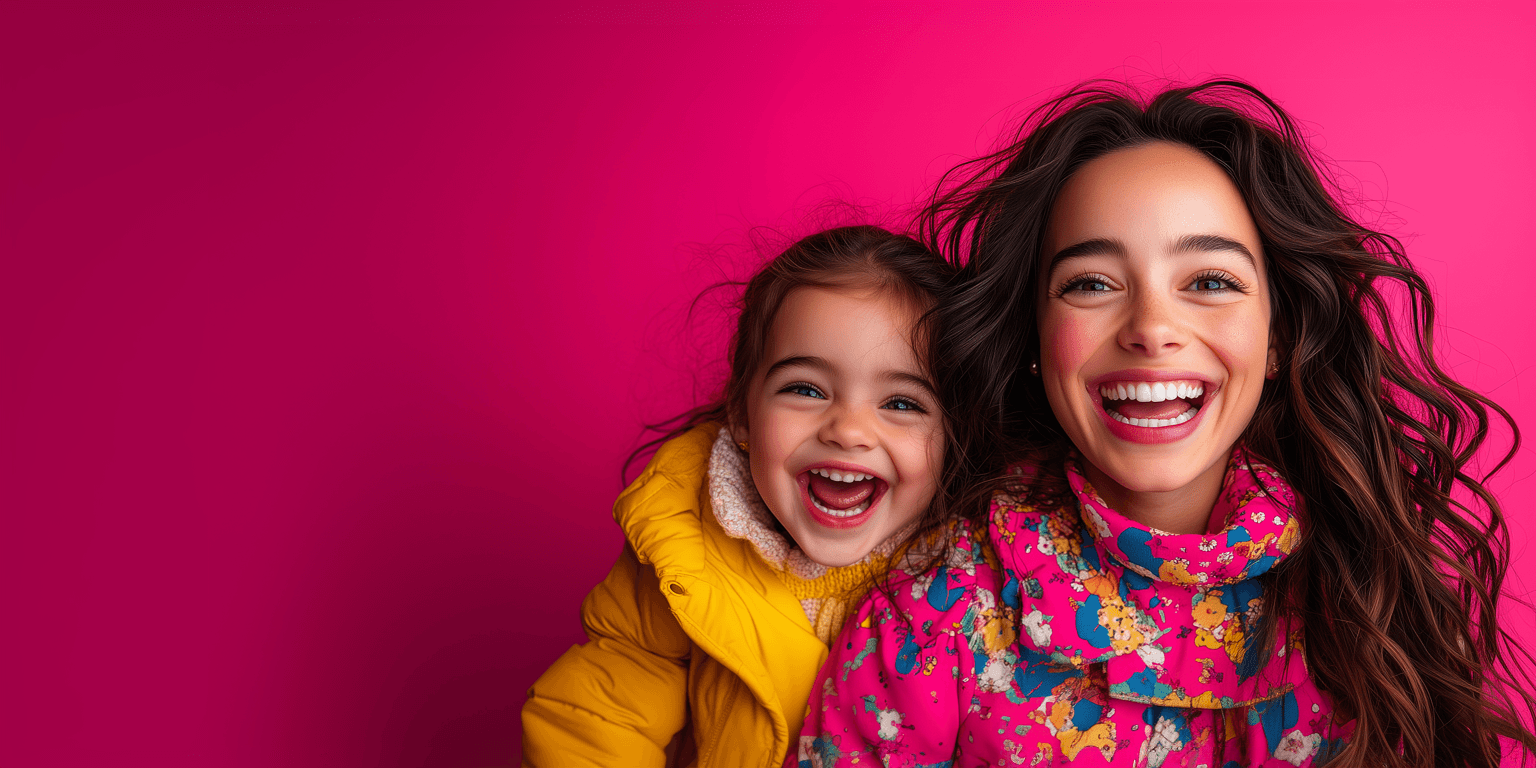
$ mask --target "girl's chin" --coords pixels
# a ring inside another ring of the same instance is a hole
[[[808,542],[808,545],[802,545],[801,549],[809,560],[825,567],[843,567],[857,563],[864,559],[873,547],[850,546],[827,542]]]

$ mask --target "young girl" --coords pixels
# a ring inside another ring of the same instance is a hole
[[[1433,358],[1431,296],[1394,239],[1358,226],[1331,197],[1292,122],[1270,99],[1241,83],[1216,82],[1162,93],[1147,104],[1118,88],[1083,87],[1039,110],[1016,144],[984,160],[929,208],[924,229],[967,260],[964,288],[944,305],[939,342],[956,367],[939,375],[976,385],[957,393],[951,431],[977,462],[1009,445],[1022,460],[993,488],[989,516],[960,536],[945,565],[870,596],[833,647],[799,744],[785,765],[1207,765],[1498,765],[1501,737],[1532,749],[1528,719],[1536,709],[1518,662],[1526,657],[1498,627],[1498,600],[1509,551],[1499,503],[1464,469],[1485,438],[1492,402],[1450,380]],[[1387,299],[1405,301],[1413,326],[1401,326]]]
[[[802,239],[768,264],[747,285],[731,346],[729,379],[720,401],[694,412],[615,503],[615,518],[626,534],[626,549],[606,580],[589,594],[581,610],[589,642],[568,651],[534,684],[523,712],[525,766],[769,766],[777,764],[799,729],[812,681],[845,615],[911,537],[938,526],[946,429],[928,365],[922,319],[954,271],[915,240],[869,225],[834,229]]]

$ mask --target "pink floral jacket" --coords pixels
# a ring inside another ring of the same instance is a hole
[[[1354,725],[1335,721],[1329,699],[1313,685],[1302,662],[1300,628],[1283,621],[1265,648],[1256,641],[1264,601],[1258,577],[1293,550],[1299,538],[1295,496],[1272,469],[1235,457],[1212,517],[1214,533],[1173,535],[1141,526],[1109,509],[1071,461],[1065,467],[1076,502],[1048,511],[1033,509],[1007,493],[996,495],[986,536],[962,528],[944,566],[921,575],[895,574],[888,594],[873,592],[834,644],[814,692],[799,744],[786,759],[786,767],[883,766],[890,768],[995,766],[1102,765],[1233,767],[1323,765],[1342,748]]]

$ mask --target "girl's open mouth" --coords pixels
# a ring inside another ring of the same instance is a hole
[[[815,521],[827,527],[840,528],[856,527],[865,521],[888,487],[888,482],[868,473],[817,466],[800,474],[800,483],[807,510]]]
[[[1118,381],[1102,383],[1099,388],[1103,409],[1113,420],[1132,426],[1157,428],[1181,425],[1195,417],[1205,402],[1205,383],[1197,380],[1178,380],[1174,381]]]

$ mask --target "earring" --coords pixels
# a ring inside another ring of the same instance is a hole
[[[1279,372],[1280,367],[1278,362],[1276,362],[1271,364],[1267,372],[1267,378],[1273,379],[1277,377]]]
[[[744,454],[749,452],[749,447],[747,441],[739,441],[735,444],[740,450]]]
[[[1029,368],[1031,374],[1038,377],[1040,374],[1039,363],[1038,359],[1031,361]]]

